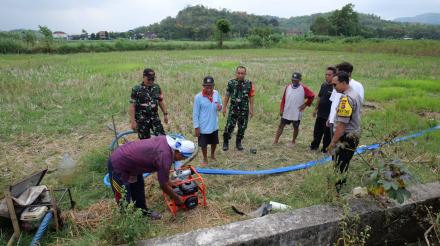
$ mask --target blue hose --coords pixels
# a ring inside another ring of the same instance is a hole
[[[47,229],[48,229],[50,223],[53,217],[53,215],[52,211],[48,211],[40,224],[40,225],[30,245],[30,246],[34,246],[39,245],[39,242]]]
[[[274,168],[275,169],[259,170],[250,171],[244,170],[228,170],[222,169],[200,168],[195,169],[201,174],[224,175],[261,175],[276,174],[310,168],[311,167],[331,161],[331,157],[328,156],[321,159],[293,165],[284,167]],[[409,140],[423,135],[427,133],[435,131],[440,129],[440,125],[424,130],[418,132],[413,134],[393,139],[392,141],[381,144],[378,143],[365,146],[358,147],[355,153],[357,155],[370,150],[374,150],[379,148],[383,145],[396,143]],[[110,188],[110,184],[108,181],[108,173],[104,178],[104,184]],[[133,133],[133,131],[128,131],[118,134],[122,136]],[[114,139],[111,145],[112,148],[116,143],[117,139]],[[150,174],[144,173],[144,177]]]
[[[107,187],[111,187],[111,185],[109,179],[109,175],[108,173],[104,176],[103,181],[104,185]],[[145,178],[149,176],[151,174],[149,173],[144,173],[143,176]]]

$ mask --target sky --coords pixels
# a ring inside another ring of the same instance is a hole
[[[90,33],[103,30],[112,31],[126,31],[140,26],[152,24],[170,16],[174,17],[182,9],[187,6],[192,6],[201,4],[207,7],[219,9],[224,8],[233,11],[244,11],[251,14],[285,17],[308,15],[315,13],[328,12],[340,8],[349,3],[353,3],[357,12],[377,15],[384,19],[391,20],[398,17],[408,17],[420,14],[433,12],[440,13],[440,0],[353,0],[349,1],[343,0],[308,0],[304,1],[272,0],[225,0],[221,1],[213,0],[202,1],[196,0],[149,0],[72,0],[68,1],[62,0],[0,0],[0,30],[5,31],[15,29],[38,29],[38,25],[44,25],[53,31],[63,31],[69,34],[79,34],[83,28]]]

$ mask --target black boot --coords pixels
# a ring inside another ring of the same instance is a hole
[[[339,179],[335,184],[335,189],[336,187],[337,194],[341,194],[340,193],[343,187],[346,183],[346,178],[342,178],[344,179]]]
[[[227,151],[229,148],[229,140],[227,136],[224,136],[223,141],[224,141],[223,144],[223,151]]]
[[[244,150],[244,149],[241,142],[242,139],[240,138],[236,138],[236,146],[237,150],[241,151]]]

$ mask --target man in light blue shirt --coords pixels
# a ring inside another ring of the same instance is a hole
[[[211,159],[215,161],[215,153],[216,147],[219,142],[218,135],[218,117],[217,113],[222,109],[222,103],[221,98],[217,90],[214,90],[214,79],[210,76],[206,76],[203,80],[203,90],[195,96],[194,100],[193,113],[193,125],[195,130],[195,134],[198,138],[198,144],[202,149],[203,157],[203,161],[202,166],[206,166],[208,164],[207,151],[207,147],[210,143],[211,147]]]

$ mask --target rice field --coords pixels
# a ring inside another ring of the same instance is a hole
[[[216,168],[254,170],[285,166],[325,157],[320,153],[309,151],[308,147],[312,139],[313,125],[312,109],[306,109],[295,148],[285,146],[291,137],[290,129],[286,127],[279,146],[271,145],[279,120],[278,112],[283,90],[293,71],[302,72],[304,82],[317,94],[327,66],[347,61],[354,65],[353,77],[365,86],[367,104],[372,104],[375,108],[365,107],[362,122],[364,129],[360,145],[377,142],[394,132],[402,135],[437,125],[440,121],[440,58],[431,56],[420,57],[405,55],[284,49],[242,49],[234,50],[132,51],[128,52],[82,53],[67,55],[0,55],[0,178],[0,192],[9,183],[22,178],[33,171],[48,167],[52,172],[45,177],[45,184],[71,187],[79,210],[86,210],[100,201],[112,202],[112,192],[103,186],[102,179],[106,172],[105,164],[108,156],[108,147],[114,135],[107,128],[113,114],[119,131],[129,129],[127,109],[131,88],[141,80],[142,71],[146,66],[155,69],[158,82],[163,90],[169,113],[170,123],[164,126],[168,132],[178,132],[193,140],[192,107],[194,95],[200,91],[203,77],[210,74],[214,77],[217,90],[224,96],[227,81],[233,77],[236,65],[245,65],[248,69],[248,78],[253,81],[256,89],[255,115],[249,122],[244,141],[245,151],[239,152],[232,148],[227,154],[218,149],[216,162],[211,162],[208,167]],[[208,207],[180,213],[175,220],[166,209],[160,189],[154,175],[147,179],[147,204],[165,215],[162,221],[151,223],[149,230],[142,233],[142,238],[167,235],[244,219],[231,211],[231,204],[247,212],[259,207],[262,202],[272,200],[298,208],[326,202],[334,202],[336,198],[327,181],[333,172],[331,165],[323,165],[306,170],[270,176],[204,176],[208,187]],[[440,181],[440,131],[416,139],[386,148],[406,164],[421,183]],[[45,243],[55,245],[77,245],[108,244],[103,227],[76,231],[71,223],[62,232],[45,235]],[[369,168],[359,157],[355,157],[351,165],[348,185],[345,192],[365,182],[364,172]],[[74,175],[63,175],[58,164],[66,152],[77,162]],[[226,118],[219,116],[219,135],[223,134]],[[1,223],[0,240],[11,232]],[[200,155],[193,163],[196,167],[202,160]],[[257,154],[251,154],[248,148],[257,148]],[[23,241],[29,240],[32,235],[25,235]]]

